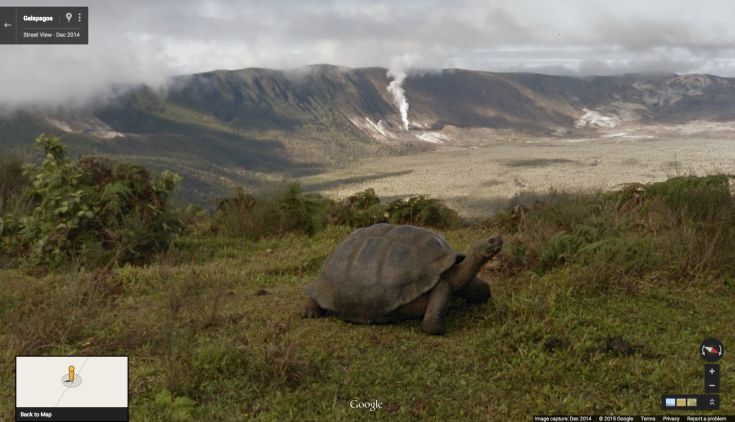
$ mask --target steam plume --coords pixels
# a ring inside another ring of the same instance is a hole
[[[391,67],[387,73],[387,77],[393,79],[389,84],[387,88],[392,95],[394,104],[399,108],[403,124],[404,130],[409,131],[409,126],[408,113],[409,105],[406,99],[404,89],[402,85],[406,75],[405,71],[401,68],[397,68]]]

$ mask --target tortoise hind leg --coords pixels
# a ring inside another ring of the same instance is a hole
[[[318,303],[313,299],[309,297],[305,303],[302,315],[303,318],[317,318],[325,315],[326,311],[318,305]]]
[[[444,325],[444,315],[450,296],[451,290],[448,282],[441,280],[431,291],[422,324],[422,328],[427,334],[434,335],[439,335],[444,334],[445,330]]]
[[[406,304],[400,306],[397,310],[396,314],[398,318],[403,320],[408,319],[421,319],[425,316],[431,291],[423,294],[414,300]]]

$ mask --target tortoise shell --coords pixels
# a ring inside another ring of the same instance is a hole
[[[305,292],[323,308],[333,312],[346,319],[358,322],[370,322],[377,321],[403,304],[409,303],[434,287],[444,273],[462,259],[462,255],[457,254],[441,236],[428,230],[408,225],[378,224],[353,231],[328,257],[316,279],[306,288]]]

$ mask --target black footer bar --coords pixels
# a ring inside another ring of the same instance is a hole
[[[669,415],[539,415],[533,416],[532,422],[735,422],[735,415],[715,415],[693,414],[673,414]]]
[[[66,421],[64,422],[72,421],[89,422],[93,421],[100,422],[119,422],[117,421],[126,422],[129,420],[128,407],[89,407],[85,408],[75,407],[53,407],[51,408],[16,408],[15,417],[17,421]]]

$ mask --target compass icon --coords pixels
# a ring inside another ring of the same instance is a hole
[[[721,342],[717,339],[713,338],[708,338],[703,341],[700,346],[700,354],[705,361],[710,362],[715,362],[721,359],[724,354],[724,347]]]

